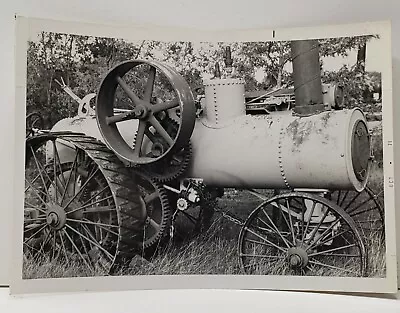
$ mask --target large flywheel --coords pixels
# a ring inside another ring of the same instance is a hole
[[[146,221],[146,208],[129,169],[125,168],[120,160],[103,144],[93,138],[81,134],[65,133],[49,133],[28,138],[26,142],[25,198],[24,215],[24,249],[26,257],[52,264],[60,263],[72,266],[81,266],[87,270],[81,274],[88,276],[101,272],[109,273],[128,263],[139,247],[142,241],[142,231]]]
[[[184,148],[188,143],[194,127],[196,110],[193,96],[189,86],[182,76],[172,68],[156,61],[134,60],[121,63],[113,68],[102,81],[97,97],[96,114],[99,127],[103,137],[108,146],[122,159],[135,165],[140,165],[153,163],[172,153]],[[150,155],[142,153],[142,147],[150,142],[154,144],[161,138],[165,144],[161,152]],[[172,133],[168,131],[162,121],[167,117],[173,118],[177,124],[177,130]]]

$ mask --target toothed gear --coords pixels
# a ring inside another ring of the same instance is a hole
[[[158,243],[168,232],[171,218],[171,211],[166,190],[163,186],[145,173],[144,173],[139,169],[134,169],[132,171],[142,199],[146,208],[146,213],[145,224],[142,235],[142,240],[141,249],[147,249]]]
[[[140,166],[140,169],[144,172],[150,177],[159,182],[164,183],[173,181],[181,177],[187,170],[190,164],[192,153],[192,147],[189,141],[183,148],[178,151],[174,151],[160,160],[154,163]],[[175,136],[178,130],[179,124],[169,117],[165,116],[161,122],[166,130],[171,136]],[[163,138],[156,133],[155,136],[159,141],[153,144],[153,146],[161,147],[165,146]]]

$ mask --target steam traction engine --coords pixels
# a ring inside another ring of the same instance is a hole
[[[38,130],[26,139],[25,247],[28,253],[38,254],[49,251],[52,258],[60,257],[68,263],[77,259],[91,269],[100,267],[111,273],[138,254],[144,255],[177,230],[177,218],[182,215],[188,218],[196,232],[206,229],[210,224],[213,212],[218,209],[216,199],[223,196],[225,187],[246,190],[262,200],[244,222],[231,218],[242,226],[239,238],[239,259],[243,273],[264,274],[362,276],[367,274],[367,251],[363,235],[369,230],[374,209],[382,215],[380,205],[367,186],[371,158],[369,133],[364,114],[358,109],[344,109],[339,95],[324,101],[319,69],[318,52],[313,41],[298,41],[292,45],[296,102],[290,108],[257,115],[246,114],[244,80],[231,75],[232,60],[227,49],[225,76],[217,69],[215,77],[204,82],[204,96],[196,103],[187,82],[171,67],[155,61],[134,60],[121,63],[107,73],[99,88],[95,109],[89,104],[92,96],[81,100],[78,115],[58,122],[51,131]],[[273,189],[276,193],[271,197],[255,189]],[[164,92],[161,96],[157,88]]]

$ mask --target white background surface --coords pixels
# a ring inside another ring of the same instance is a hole
[[[6,256],[10,248],[10,208],[12,207],[13,161],[12,151],[14,122],[13,116],[14,88],[14,14],[35,17],[103,23],[165,25],[208,29],[293,27],[386,20],[392,20],[393,45],[393,77],[395,120],[400,114],[398,109],[400,66],[400,0],[291,0],[248,0],[244,1],[214,0],[204,0],[192,2],[188,0],[140,0],[100,0],[94,1],[64,0],[60,1],[50,0],[1,0],[0,5],[0,132],[0,217],[0,284],[8,284]],[[206,311],[251,312],[266,310],[288,312],[299,311],[324,312],[396,312],[400,311],[400,300],[298,293],[249,291],[145,291],[110,293],[39,296],[19,298],[9,297],[7,289],[1,289],[0,294],[0,312],[87,312],[162,312],[202,312]],[[400,144],[396,144],[396,159],[400,158]],[[395,143],[400,140],[400,136],[395,133]],[[400,163],[394,169],[399,172]]]

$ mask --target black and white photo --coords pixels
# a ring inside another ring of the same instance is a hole
[[[126,39],[41,30],[30,35],[26,44],[25,95],[24,191],[23,224],[16,225],[22,234],[20,279],[32,281],[58,278],[101,277],[177,277],[181,276],[240,277],[259,279],[285,279],[283,285],[270,281],[264,287],[290,289],[291,278],[301,290],[301,282],[309,279],[343,279],[343,286],[336,280],[333,289],[347,290],[346,279],[376,279],[385,281],[395,268],[387,256],[394,246],[388,242],[387,214],[394,209],[391,181],[392,161],[387,162],[390,148],[385,147],[384,132],[390,134],[391,121],[386,121],[385,106],[391,108],[391,100],[386,94],[387,61],[382,61],[382,45],[387,41],[379,31],[361,34],[318,37],[310,36],[294,40],[271,38],[267,40],[156,40],[149,38]],[[324,287],[315,289],[331,290],[328,280]]]

